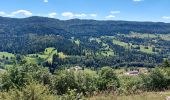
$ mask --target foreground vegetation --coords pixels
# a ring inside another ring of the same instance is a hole
[[[166,60],[161,66],[148,70],[148,72],[137,75],[130,76],[125,74],[121,74],[114,69],[109,67],[104,67],[100,69],[96,70],[88,69],[84,68],[77,70],[73,67],[74,68],[68,68],[56,69],[55,72],[49,72],[48,68],[25,62],[21,60],[13,66],[1,71],[0,74],[0,99],[3,100],[29,100],[27,99],[34,100],[59,100],[57,99],[66,100],[86,99],[88,98],[92,100],[108,100],[112,98],[117,98],[121,100],[126,97],[132,100],[135,98],[139,98],[142,100],[145,100],[145,96],[151,100],[155,98],[157,92],[169,90],[170,84],[170,63]],[[169,91],[167,95],[163,93],[159,100],[169,95]],[[139,97],[146,95],[142,98]],[[105,98],[105,94],[107,95]]]
[[[166,97],[170,95],[170,92],[168,91],[164,91],[162,92],[147,92],[139,94],[126,95],[122,95],[116,96],[113,94],[102,94],[88,98],[88,100],[165,100]]]

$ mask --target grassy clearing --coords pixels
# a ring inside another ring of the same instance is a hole
[[[52,53],[53,49],[54,50],[56,49],[52,47],[48,48],[46,48],[44,52],[44,54],[48,55]]]
[[[104,56],[114,56],[114,52],[112,51],[101,51],[100,54]]]
[[[87,99],[90,100],[166,100],[166,97],[169,96],[170,96],[170,91],[166,91],[168,92],[149,92],[135,95],[123,96],[116,96],[113,94],[108,94],[110,95],[106,94],[98,95]]]
[[[5,52],[0,52],[0,58],[3,58],[3,56],[6,57],[10,58],[11,57],[15,57],[15,55],[11,53]]]
[[[96,41],[98,43],[103,42],[99,39],[101,38],[90,38],[89,41],[91,42],[92,41]]]
[[[79,41],[78,39],[74,41],[76,45],[80,46],[80,39]]]
[[[58,52],[59,58],[63,59],[67,56],[66,55],[65,56],[63,52],[59,52],[59,54]]]
[[[58,53],[57,50],[53,50],[48,56],[46,59],[48,62],[52,63],[52,59],[53,55]]]
[[[49,47],[51,48],[46,48],[44,52],[41,54],[30,54],[26,56],[25,57],[26,61],[37,64],[45,61],[52,62],[52,56],[57,53],[57,49],[56,51],[55,48]]]
[[[33,63],[35,64],[38,63],[37,58],[34,58],[32,57],[27,56],[23,58],[28,62]]]
[[[154,53],[152,49],[152,47],[148,46],[146,47],[148,48],[144,48],[147,46],[140,45],[139,44],[140,47],[140,51],[146,53],[150,54],[153,53]],[[113,44],[119,45],[123,47],[128,48],[128,43],[122,42],[118,40],[113,39]],[[132,46],[133,47],[137,47],[138,45],[133,45],[130,43],[129,44],[129,48]]]
[[[170,41],[170,34],[168,34],[162,35],[161,33],[160,37],[164,40]]]
[[[152,47],[149,47],[149,45],[147,50],[145,47],[146,46],[140,45],[140,51],[142,52],[149,53],[149,54],[153,53]]]
[[[104,42],[99,38],[90,38],[89,41],[91,42],[92,41],[96,41],[96,42],[101,44],[102,46],[101,50],[100,51],[96,53],[96,55],[109,56],[114,56],[115,55],[114,51],[110,48],[108,44]],[[107,38],[109,37],[103,36],[100,38]]]
[[[140,38],[160,38],[164,40],[170,41],[170,34],[148,34],[146,33],[144,34],[132,32],[133,33],[123,35],[127,37]]]
[[[132,32],[133,33],[131,33],[127,35],[124,36],[128,37],[141,38],[157,38],[159,36],[156,34],[150,34],[144,33],[144,34]]]
[[[102,46],[103,48],[101,52],[100,53],[101,55],[106,56],[114,56],[114,51],[110,48],[108,44],[102,42]]]
[[[128,43],[122,42],[118,40],[113,39],[112,43],[113,41],[113,44],[119,45],[124,47],[128,47]]]

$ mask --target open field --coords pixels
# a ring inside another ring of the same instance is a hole
[[[113,40],[113,44],[119,45],[122,46],[126,48],[128,48],[128,43],[122,42],[118,40],[114,39]]]
[[[123,36],[127,37],[140,38],[160,38],[164,40],[170,41],[170,34],[150,34],[144,33],[146,34],[134,33],[135,32],[131,33],[127,35],[127,34]]]
[[[128,48],[128,43],[123,42],[115,39],[113,39],[113,44],[119,45],[128,49],[129,48],[130,49],[132,47],[137,47],[138,45],[133,45],[130,43],[129,42],[129,46]],[[146,53],[150,53],[148,54],[154,53],[152,49],[152,47],[148,46],[146,47],[148,48],[144,48],[147,46],[139,45],[140,48],[140,51]]]
[[[7,57],[15,57],[14,54],[6,52],[0,52],[0,58],[4,57],[2,56]]]
[[[39,63],[43,63],[41,62],[47,61],[51,63],[52,62],[52,58],[54,54],[58,54],[60,58],[64,59],[66,56],[63,52],[59,52],[54,48],[50,47],[52,48],[46,48],[44,52],[43,53],[35,54],[30,54],[26,56],[25,55],[25,59],[29,62],[38,64]]]

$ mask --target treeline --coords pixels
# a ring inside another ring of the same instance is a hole
[[[122,33],[128,33],[131,31],[142,33],[170,33],[170,25],[169,23],[165,23],[145,22],[140,22],[120,21],[107,21],[87,20],[74,19],[70,20],[61,20],[48,18],[42,17],[33,17],[25,18],[21,19],[9,18],[0,17],[0,34],[6,34],[13,35],[11,34],[20,35],[31,33],[36,33],[40,35],[45,34],[52,34],[59,35],[67,37],[76,36],[74,37],[87,36],[95,36],[112,35],[115,33],[121,32]]]
[[[82,49],[79,47],[74,43],[73,43],[69,40],[63,37],[55,35],[43,35],[31,34],[30,32],[30,34],[18,36],[12,35],[13,36],[1,35],[0,33],[0,51],[4,51],[9,52],[15,54],[21,54],[23,55],[36,53],[43,52],[46,48],[51,47],[55,47],[58,51],[63,52],[68,55],[83,55]]]
[[[114,95],[125,94],[127,95],[149,91],[161,91],[169,89],[170,85],[170,65],[168,61],[165,61],[163,65],[154,69],[152,69],[146,74],[141,74],[137,76],[133,76],[121,75],[115,73],[115,69],[113,69],[109,67],[104,67],[99,70],[81,69],[83,70],[65,69],[59,69],[54,72],[56,73],[50,73],[48,69],[43,67],[32,64],[23,63],[18,65],[14,65],[14,66],[3,71],[0,75],[0,91],[1,89],[0,95],[0,99],[5,100],[21,100],[25,99],[38,100],[56,100],[60,99],[65,100],[73,100],[83,98],[89,96],[95,95],[98,93],[105,92],[109,93],[110,92],[114,94]]]

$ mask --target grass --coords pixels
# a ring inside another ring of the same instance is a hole
[[[148,34],[146,33],[144,34],[132,32],[133,33],[131,33],[127,35],[127,34],[123,36],[129,37],[140,38],[158,38],[158,37],[164,40],[170,41],[170,34]]]
[[[128,43],[122,42],[118,40],[114,39],[113,38],[113,42],[112,40],[113,44],[119,45],[124,47],[128,47]]]
[[[63,59],[67,56],[66,55],[65,56],[63,52],[59,52],[59,54],[58,52],[59,58]]]
[[[0,58],[3,58],[3,56],[10,58],[11,57],[15,57],[15,55],[11,53],[5,52],[0,52]]]
[[[58,53],[57,50],[53,50],[48,56],[46,59],[48,62],[52,63],[52,59],[53,55]]]
[[[90,38],[89,41],[92,42],[90,41],[95,41],[100,44],[102,45],[102,47],[99,51],[99,52],[96,53],[96,55],[107,56],[114,56],[115,55],[114,51],[110,48],[108,44],[104,42],[99,38]],[[103,36],[100,38],[107,38],[109,37]]]
[[[98,95],[88,98],[88,100],[166,100],[166,97],[169,96],[170,96],[170,91],[165,91],[167,92],[148,92],[140,94],[135,95],[131,95],[125,96],[126,95],[120,96],[116,96],[113,94],[111,94],[107,95],[109,94],[104,94]]]
[[[151,34],[143,33],[145,34],[141,33],[143,34],[139,33],[131,32],[133,33],[131,33],[127,35],[124,36],[130,37],[143,38],[157,38],[159,36],[156,34]]]
[[[41,54],[30,54],[26,56],[25,57],[26,61],[37,64],[45,61],[52,62],[52,57],[56,52],[57,54],[57,50],[54,49],[56,48],[48,47],[50,48],[46,48],[44,52]]]
[[[78,39],[74,41],[76,45],[77,44],[79,47],[80,43],[80,39],[79,41]]]
[[[161,34],[160,37],[164,40],[170,41],[170,34]]]
[[[106,56],[114,56],[114,52],[112,51],[101,51],[101,53],[100,51],[101,55]]]
[[[145,49],[145,46],[141,45],[140,46],[140,51],[142,52],[149,53],[149,54],[153,53],[152,49],[153,48],[148,46],[148,49]]]
[[[48,54],[52,53],[53,50],[55,50],[55,48],[51,47],[47,48],[46,48],[44,52],[45,55],[50,55]]]
[[[91,42],[92,41],[96,41],[98,43],[103,42],[99,39],[101,38],[90,38],[89,41]]]
[[[147,46],[140,45],[140,51],[146,53],[150,54],[154,53],[152,49],[152,47],[148,46],[147,45],[148,49],[144,48]],[[118,40],[114,39],[113,40],[113,44],[119,45],[123,47],[128,48],[128,43],[122,42]],[[131,45],[133,47],[137,47],[137,45],[132,45],[130,42],[129,46],[130,44],[129,48]]]

